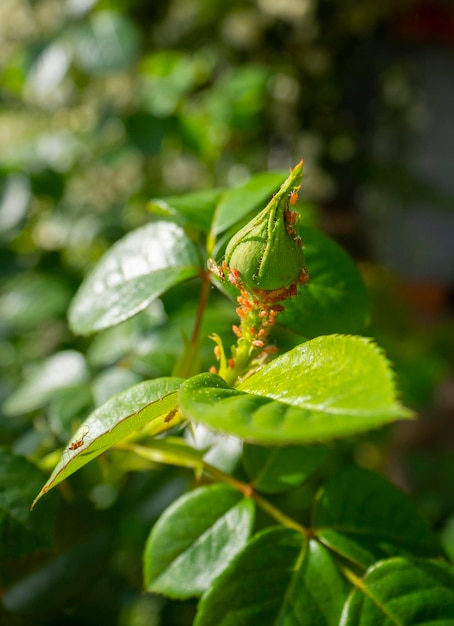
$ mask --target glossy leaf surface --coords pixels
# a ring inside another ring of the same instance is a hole
[[[348,591],[348,586],[326,550],[312,541],[308,544],[302,535],[293,530],[281,528],[272,528],[258,534],[215,581],[201,601],[195,625],[199,626],[240,624],[244,626],[274,626],[281,623],[290,626],[337,626]]]
[[[313,515],[313,526],[319,538],[334,551],[364,567],[368,567],[379,559],[398,554],[431,557],[441,556],[442,552],[436,537],[424,519],[420,517],[414,504],[398,489],[380,477],[368,471],[353,467],[345,470],[331,479],[321,491],[317,499]]]
[[[86,278],[72,302],[69,313],[69,320],[74,333],[86,334],[118,324],[146,308],[151,302],[171,287],[198,274],[200,269],[200,259],[197,249],[179,226],[166,222],[154,222],[138,228],[116,243],[104,256],[95,268]]]
[[[341,626],[454,626],[454,567],[445,563],[425,561],[415,559],[395,558],[380,562],[371,567],[357,589],[352,593],[342,615]]]
[[[271,528],[256,536],[222,574],[218,578],[207,594],[202,597],[194,626],[232,626],[237,623],[246,626],[266,626],[275,624],[292,581],[297,564],[305,544],[304,537],[296,531],[282,528]]]
[[[57,397],[64,390],[77,387],[89,381],[89,371],[85,359],[81,353],[73,350],[67,350],[55,354],[34,368],[2,406],[7,415],[17,415],[31,411],[41,407],[50,400]]]
[[[59,462],[33,504],[44,494],[79,469],[114,445],[122,440],[135,431],[149,425],[148,434],[156,434],[177,423],[180,418],[171,414],[177,405],[177,396],[176,392],[182,381],[176,378],[163,378],[140,383],[116,395],[94,411],[83,423],[70,441]]]
[[[253,501],[244,498],[241,493],[224,485],[214,485],[197,489],[181,497],[166,510],[153,528],[147,543],[144,555],[145,585],[148,591],[162,593],[171,597],[185,598],[201,595],[234,557],[245,546],[250,534],[254,517]]]
[[[186,416],[216,429],[242,437],[248,441],[278,445],[288,443],[311,443],[364,431],[401,418],[410,417],[410,413],[397,402],[391,371],[385,358],[371,341],[362,337],[324,336],[305,343],[282,355],[233,390],[219,377],[213,374],[200,374],[183,383],[180,392],[181,407]]]
[[[344,604],[350,589],[350,585],[345,578],[337,564],[327,549],[316,541],[312,540],[308,544],[301,566],[295,575],[293,583],[287,594],[286,602],[288,606],[283,614],[286,621],[284,623],[290,626],[338,626]]]
[[[195,226],[205,233],[209,232],[212,220],[218,201],[223,193],[223,189],[212,189],[212,190],[197,192],[151,200],[148,204],[149,211],[158,215],[164,215],[174,219],[184,225],[191,226]]]
[[[326,448],[320,445],[308,446],[264,447],[245,444],[243,454],[243,464],[254,488],[265,493],[275,493],[284,492],[293,488],[304,482],[322,463],[326,454]]]
[[[39,324],[60,315],[65,311],[71,296],[69,287],[60,279],[50,275],[35,273],[23,273],[3,282],[0,298],[0,324],[19,329],[34,328]]]
[[[369,316],[370,303],[367,291],[357,267],[349,256],[338,244],[318,230],[303,226],[300,233],[304,243],[304,253],[310,280],[306,285],[300,286],[297,297],[285,301],[285,311],[279,314],[278,321],[284,326],[309,338],[334,333],[364,333]]]

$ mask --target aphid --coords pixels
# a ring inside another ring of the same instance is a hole
[[[165,423],[167,423],[171,421],[176,414],[178,410],[179,409],[175,408],[168,413],[164,420]]]
[[[231,359],[228,359],[228,365],[230,369],[234,369],[235,367],[235,363],[233,358],[229,358]]]
[[[255,347],[260,348],[264,347],[265,344],[264,343],[262,340],[257,340],[259,339],[252,341],[252,345]]]
[[[307,283],[310,279],[310,277],[305,267],[304,266],[300,273],[298,278],[298,282],[303,285]]]
[[[231,284],[235,285],[235,286],[239,284],[239,273],[237,269],[233,268],[229,269],[228,278]]]
[[[299,239],[300,239],[297,233],[296,225],[298,217],[297,211],[290,211],[289,209],[285,209],[284,214],[286,232],[290,236],[301,246],[302,241],[300,245]]]
[[[221,356],[221,349],[219,345],[216,345],[213,350],[215,357],[218,360],[220,360]]]
[[[285,209],[284,214],[285,220],[287,224],[291,225],[295,225],[297,218],[298,215],[296,211],[290,211],[289,209]]]
[[[236,325],[233,325],[232,328],[233,331],[238,338],[240,338],[242,337],[242,333],[240,328]]]
[[[217,374],[218,372],[217,368],[215,366],[211,366],[209,369],[209,372],[213,374]]]
[[[81,438],[71,443],[67,450],[69,450],[73,451],[78,449],[84,445],[84,440],[88,433],[88,429],[82,436]]]
[[[289,202],[291,206],[294,206],[298,200],[298,191],[295,189],[291,191],[291,192],[289,195]]]
[[[209,271],[214,274],[220,279],[223,281],[224,279],[224,275],[222,270],[217,264],[215,260],[211,258],[210,257],[207,261],[207,266]]]

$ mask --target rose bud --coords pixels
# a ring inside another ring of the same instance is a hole
[[[290,208],[296,201],[303,169],[303,160],[296,167],[292,169],[289,176],[265,208],[247,224],[230,240],[225,252],[225,263],[231,275],[238,276],[245,288],[264,290],[275,290],[289,287],[292,283],[297,283],[304,269],[304,256],[301,240],[298,233],[299,219],[298,214]]]

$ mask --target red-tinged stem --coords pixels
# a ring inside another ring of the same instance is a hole
[[[195,357],[196,350],[198,349],[198,342],[204,313],[208,302],[211,283],[208,272],[202,270],[201,275],[202,282],[199,302],[191,338],[189,344],[184,362],[177,374],[185,379],[190,373],[192,363]]]

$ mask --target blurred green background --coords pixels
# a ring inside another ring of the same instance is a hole
[[[69,482],[63,505],[54,494],[28,519],[27,509],[57,457],[51,453],[63,444],[92,406],[145,377],[169,374],[182,345],[180,327],[189,332],[194,303],[191,287],[167,296],[134,319],[93,339],[73,337],[66,323],[66,308],[85,274],[116,239],[150,219],[146,206],[150,198],[243,183],[254,173],[270,169],[286,169],[304,157],[306,162],[302,199],[303,217],[337,239],[357,259],[371,293],[373,313],[370,331],[394,362],[404,402],[421,414],[418,422],[401,424],[347,443],[339,454],[384,474],[412,494],[441,535],[447,549],[454,554],[454,505],[451,486],[454,475],[454,323],[452,318],[454,274],[454,116],[454,10],[450,0],[230,0],[2,0],[0,7],[0,380],[1,508],[10,497],[18,505],[16,521],[1,513],[0,587],[4,599],[1,624],[116,624],[120,626],[191,625],[195,605],[141,595],[141,552],[150,527],[163,508],[191,483],[191,476],[169,468],[128,474],[130,461],[122,457],[86,468]],[[206,334],[222,323],[227,330],[233,320],[229,306],[219,299],[207,317]],[[13,484],[27,484],[28,501],[23,490],[10,494]],[[304,507],[304,492],[299,503],[287,503],[296,513]]]

